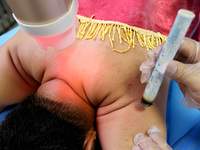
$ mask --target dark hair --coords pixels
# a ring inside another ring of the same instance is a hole
[[[23,150],[79,150],[83,149],[84,140],[88,132],[91,128],[91,125],[89,125],[87,118],[80,110],[72,106],[57,102],[47,98],[41,97],[36,95],[29,96],[22,102],[10,113],[6,116],[5,120],[1,123],[0,128],[0,150],[14,150],[18,149]]]

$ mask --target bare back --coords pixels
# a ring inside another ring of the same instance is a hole
[[[97,128],[102,148],[110,150],[115,149],[131,149],[133,145],[133,137],[139,132],[145,133],[148,128],[154,125],[161,129],[164,137],[166,137],[166,131],[165,116],[168,87],[169,81],[165,81],[153,106],[148,108],[143,107],[140,101],[145,87],[146,86],[140,83],[140,74],[139,67],[143,61],[147,59],[146,55],[147,51],[147,47],[141,47],[141,45],[136,38],[135,41],[136,46],[133,49],[132,45],[129,50],[122,53],[114,51],[108,34],[104,35],[104,40],[100,40],[98,34],[96,39],[77,39],[75,43],[71,46],[62,50],[57,51],[52,48],[50,48],[46,51],[39,49],[28,36],[21,31],[20,30],[14,38],[19,38],[15,51],[15,56],[19,58],[20,62],[23,67],[25,72],[23,76],[28,83],[34,83],[34,88],[35,92],[39,86],[51,80],[58,79],[65,81],[68,86],[81,98],[91,104],[91,107],[97,110],[96,114]],[[113,42],[115,48],[123,50],[130,46],[126,42],[120,43],[120,42],[115,35],[116,40]],[[117,31],[113,34],[117,34],[118,29],[112,29]],[[120,33],[125,36],[124,32]]]

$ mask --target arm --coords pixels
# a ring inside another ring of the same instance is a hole
[[[199,101],[200,103],[199,95],[200,87],[198,83],[200,82],[199,77],[200,73],[199,69],[200,65],[199,60],[200,62],[200,52],[199,54],[200,48],[200,43],[189,38],[185,37],[178,52],[175,57],[176,60],[172,60],[167,62],[160,66],[159,70],[161,73],[165,73],[168,76],[177,81],[183,94],[185,98],[183,99],[182,100],[183,105],[187,107],[194,108],[200,108]],[[153,55],[151,54],[150,58],[145,62],[141,65],[142,77],[142,81],[147,82],[150,77],[149,75],[150,75],[154,66],[151,60],[157,60],[158,56],[160,53],[162,49],[162,47],[159,48],[154,50],[151,52],[155,54]]]
[[[0,99],[0,111],[1,111],[7,106],[21,101],[28,95],[35,91],[39,85],[27,72],[27,70],[23,62],[23,56],[22,56],[20,51],[23,50],[19,47],[23,47],[23,42],[25,47],[31,43],[28,42],[30,39],[25,38],[23,32],[19,31],[14,37],[7,41],[4,45],[0,47]]]
[[[97,130],[102,149],[114,150],[127,150],[132,148],[134,144],[133,141],[135,135],[140,132],[145,134],[150,127],[154,125],[161,129],[163,137],[167,138],[166,137],[166,124],[165,120],[166,112],[166,104],[168,92],[169,79],[167,78],[165,79],[153,106],[147,108],[142,106],[140,102],[144,89],[146,85],[140,83],[140,74],[139,67],[146,58],[147,51],[139,46],[123,54],[113,53],[108,57],[109,59],[103,62],[107,62],[100,70],[98,74],[101,77],[95,76],[101,84],[95,84],[95,88],[99,93],[98,95],[102,95],[106,93],[104,99],[100,104],[97,110],[96,120]]]
[[[153,106],[147,108],[142,106],[142,105],[139,100],[136,101],[130,104],[125,107],[111,113],[109,113],[105,115],[97,117],[97,128],[98,134],[102,148],[102,149],[109,150],[122,150],[120,149],[126,150],[133,149],[131,148],[135,145],[134,144],[133,140],[135,135],[139,133],[142,133],[146,135],[146,131],[152,126],[157,126],[161,131],[162,135],[166,140],[166,127],[165,116],[167,96],[167,92],[166,92],[168,89],[169,79],[165,79],[163,84],[157,97]]]

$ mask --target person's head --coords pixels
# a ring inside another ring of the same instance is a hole
[[[11,113],[7,115],[5,119],[0,125],[0,150],[10,150],[14,149],[29,150],[70,150],[91,149],[96,134],[94,131],[93,122],[89,118],[85,112],[77,107],[68,103],[62,103],[36,94],[29,96],[14,109]]]

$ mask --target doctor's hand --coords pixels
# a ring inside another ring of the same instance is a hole
[[[199,46],[200,48],[200,43],[193,40],[188,38],[184,38],[183,42],[180,47],[174,60],[169,61],[164,64],[157,69],[162,73],[164,73],[168,76],[175,80],[179,85],[181,90],[184,95],[184,99],[182,99],[182,102],[184,106],[191,108],[196,108],[200,109],[200,51]],[[159,55],[162,49],[164,44],[159,45],[155,50],[149,51],[149,59],[143,63],[140,67],[140,71],[142,72],[141,78],[141,82],[143,83],[148,82],[149,79],[153,69],[155,65]]]
[[[147,132],[147,136],[143,135],[145,134],[140,133],[135,136],[134,139],[135,146],[131,149],[134,150],[172,150],[172,148],[167,144],[166,140],[162,137],[161,132],[161,131],[154,126],[150,128]]]

